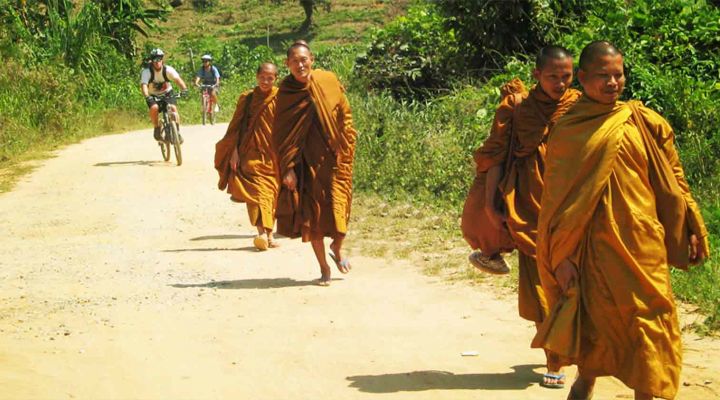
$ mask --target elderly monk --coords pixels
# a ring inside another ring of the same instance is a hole
[[[242,93],[238,100],[235,112],[223,139],[216,144],[215,165],[220,177],[218,186],[221,191],[227,189],[233,201],[246,203],[250,221],[257,229],[258,233],[254,240],[255,247],[259,250],[266,250],[270,247],[278,246],[272,235],[273,230],[279,185],[276,167],[276,159],[272,144],[272,126],[275,119],[276,102],[278,89],[273,85],[277,78],[277,67],[271,63],[263,63],[258,69],[256,75],[257,85],[254,89]]]
[[[539,51],[533,73],[537,83],[528,93],[524,93],[522,85],[512,82],[518,89],[519,95],[506,95],[497,110],[489,137],[474,155],[479,179],[485,176],[484,194],[470,191],[470,196],[481,197],[482,209],[466,207],[463,216],[464,234],[474,249],[472,238],[476,237],[469,228],[491,225],[497,233],[505,222],[513,244],[519,251],[519,283],[518,294],[519,316],[539,324],[547,317],[549,311],[540,281],[535,260],[536,228],[543,186],[542,176],[545,164],[547,134],[551,127],[578,99],[580,94],[577,90],[569,88],[573,78],[573,57],[567,49],[557,46],[548,46]],[[484,271],[492,273],[506,273],[508,269],[499,251],[486,256],[487,248],[482,248],[483,252],[475,250],[469,257],[471,263]],[[559,388],[564,386],[564,375],[560,373],[559,359],[551,353],[546,353],[547,370],[540,385],[552,388]],[[503,194],[502,199],[505,205],[506,215],[498,207],[498,191]],[[475,200],[469,199],[467,204],[472,204]]]
[[[278,95],[277,114],[273,135],[278,156],[278,166],[283,185],[278,204],[278,232],[289,237],[301,237],[304,242],[310,241],[321,270],[319,285],[328,286],[331,280],[331,271],[325,256],[324,236],[331,237],[330,255],[340,272],[347,273],[351,267],[349,261],[342,254],[342,245],[346,234],[352,199],[352,170],[357,132],[353,127],[350,107],[341,84],[332,72],[312,69],[314,59],[311,50],[304,41],[297,41],[288,49],[286,62],[291,74],[282,81]]]
[[[533,343],[562,356],[564,364],[577,363],[579,372],[568,399],[591,398],[596,377],[612,375],[635,391],[635,399],[676,398],[681,367],[681,338],[671,286],[668,262],[683,267],[703,260],[708,253],[707,233],[697,205],[691,195],[673,143],[673,132],[666,120],[637,101],[623,102],[618,100],[625,83],[623,56],[611,43],[600,41],[587,45],[580,56],[578,78],[585,92],[581,100],[557,122],[550,135],[544,178],[545,182],[538,225],[537,258],[543,287],[553,311],[541,328]]]

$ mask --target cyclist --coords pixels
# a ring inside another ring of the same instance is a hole
[[[177,112],[176,101],[173,95],[172,81],[179,85],[182,90],[182,94],[187,93],[187,86],[178,73],[173,67],[164,64],[164,53],[160,48],[155,48],[150,53],[149,57],[150,65],[142,70],[140,86],[143,95],[149,108],[149,115],[154,127],[154,138],[158,141],[162,141],[161,123],[158,118],[159,108],[155,96],[166,96],[165,100],[168,104],[168,111],[173,112]]]
[[[213,59],[211,55],[206,54],[201,57],[202,62],[202,66],[196,75],[195,84],[198,88],[201,85],[213,85],[214,87],[210,93],[211,99],[211,104],[215,104],[214,112],[219,112],[218,100],[217,96],[220,83],[220,75],[218,69],[214,66],[212,64]]]

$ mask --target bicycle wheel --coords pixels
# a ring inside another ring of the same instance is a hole
[[[181,145],[179,135],[179,125],[176,122],[170,123],[171,131],[171,142],[173,146],[176,159],[176,162],[178,166],[182,165],[182,160]]]
[[[204,95],[203,94],[202,101],[202,124],[205,125],[206,123],[207,115],[208,111],[208,97]]]
[[[212,111],[210,115],[210,119],[211,125],[214,125],[216,121],[216,114],[217,114],[213,108]],[[215,107],[214,105],[213,107]]]
[[[167,141],[163,140],[157,142],[160,148],[162,155],[164,161],[169,161],[170,157],[170,145]],[[162,125],[162,132],[164,135],[166,131],[167,132],[166,124],[163,120]]]
[[[162,156],[164,161],[169,161],[170,157],[170,145],[169,143],[164,141],[159,141],[158,144],[161,150]]]

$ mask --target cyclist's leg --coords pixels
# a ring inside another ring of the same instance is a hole
[[[153,125],[154,129],[153,137],[157,140],[161,140],[161,133],[160,122],[158,117],[159,111],[159,107],[157,103],[153,100],[148,100],[147,102],[149,109],[149,116]]]
[[[157,103],[154,98],[148,98],[147,100],[146,98],[146,103],[149,109],[149,116],[151,120],[151,121],[155,127],[159,125],[158,116],[159,107],[158,107]]]
[[[218,104],[218,95],[219,89],[216,87],[214,87],[211,92],[211,97],[212,101],[213,109],[216,104]]]

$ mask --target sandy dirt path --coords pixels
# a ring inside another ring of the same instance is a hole
[[[282,248],[258,253],[251,246],[253,228],[248,224],[244,206],[232,203],[217,188],[212,162],[214,144],[224,132],[225,125],[214,127],[185,127],[184,166],[161,162],[149,130],[95,138],[64,149],[19,183],[15,190],[0,197],[0,399],[16,399],[563,399],[568,391],[539,388],[543,353],[528,348],[534,327],[517,317],[514,300],[483,289],[424,276],[410,263],[369,258],[353,252],[354,271],[346,277],[336,273],[329,289],[312,284],[319,274],[309,246],[282,238]],[[718,398],[720,342],[687,334],[681,400]],[[631,398],[631,392],[615,379],[601,379],[596,399]],[[460,352],[477,350],[480,356],[462,357]]]

